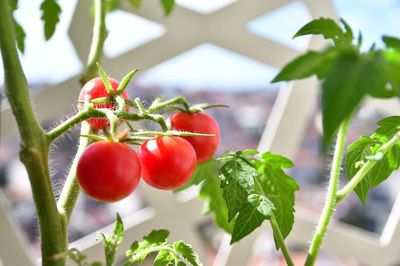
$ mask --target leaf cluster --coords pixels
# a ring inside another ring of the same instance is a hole
[[[356,39],[350,26],[341,18],[340,25],[330,18],[320,18],[310,22],[304,26],[295,34],[293,38],[306,35],[320,35],[331,41],[332,45],[321,51],[309,51],[299,56],[290,62],[278,73],[272,82],[295,80],[315,76],[322,81],[322,111],[324,138],[325,147],[329,144],[342,121],[352,114],[367,95],[378,98],[400,97],[400,54],[400,39],[384,36],[383,41],[387,47],[377,50],[374,45],[366,52],[361,52],[362,37],[361,32]]]
[[[134,241],[126,253],[127,260],[121,265],[127,266],[142,262],[151,254],[156,254],[153,265],[160,266],[183,266],[187,265],[202,266],[199,258],[191,246],[183,241],[178,241],[170,244],[167,239],[169,235],[169,231],[161,229],[163,230],[154,230],[148,235],[144,237],[142,241]],[[114,228],[112,235],[107,235],[102,233],[98,234],[103,243],[105,255],[105,266],[112,266],[116,261],[117,250],[124,238],[124,226],[121,218],[118,213],[117,215]],[[101,266],[104,264],[100,262],[95,262],[91,263],[87,262],[87,257],[74,247],[68,251],[68,257],[79,266]]]
[[[393,116],[382,119],[377,123],[379,126],[371,136],[362,136],[355,142],[348,146],[345,164],[346,173],[349,180],[351,180],[358,172],[363,165],[371,160],[376,161],[376,164],[371,168],[367,174],[355,188],[355,191],[362,202],[366,204],[368,191],[377,186],[388,178],[392,172],[398,169],[400,165],[400,142],[398,142],[383,154],[381,151],[382,146],[395,136],[400,130],[400,116]]]
[[[213,212],[216,224],[221,228],[232,235],[231,244],[235,243],[251,233],[265,221],[275,217],[282,235],[285,239],[291,230],[294,222],[294,209],[295,199],[294,194],[299,188],[295,180],[285,173],[284,169],[293,167],[293,163],[285,157],[267,152],[259,156],[256,150],[246,150],[237,152],[229,152],[217,160],[211,160],[199,166],[191,180],[183,189],[195,184],[201,184],[200,197],[206,199],[205,211],[209,213]],[[277,249],[280,243],[275,241]]]

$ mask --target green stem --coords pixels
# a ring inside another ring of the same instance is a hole
[[[100,60],[102,56],[103,52],[104,43],[107,37],[107,31],[105,21],[106,7],[105,0],[94,0],[95,12],[95,20],[93,28],[93,36],[92,40],[85,74],[83,74],[80,80],[82,85],[86,83],[89,80],[97,76],[97,64]]]
[[[336,201],[339,202],[341,201],[350,194],[361,181],[376,164],[378,162],[375,160],[370,160],[364,164],[347,184],[346,186],[336,193]],[[394,145],[400,141],[400,132],[397,132],[392,138],[378,149],[376,153],[386,154]]]
[[[288,266],[294,266],[294,264],[292,260],[287,247],[285,243],[285,241],[282,235],[278,224],[274,215],[272,215],[270,219],[270,223],[272,227],[275,237],[275,238],[281,249],[283,255]]]
[[[341,166],[344,150],[347,132],[351,118],[349,117],[342,122],[340,126],[337,134],[337,138],[332,165],[326,201],[315,233],[309,249],[308,256],[305,265],[308,266],[314,265],[323,240],[326,234],[329,224],[334,212],[337,203],[336,200],[336,194],[338,186],[340,172]]]
[[[187,111],[189,111],[190,107],[190,105],[185,98],[186,97],[180,96],[163,102],[158,102],[155,104],[149,107],[147,111],[150,113],[154,113],[162,109],[170,106],[176,103],[182,104]]]
[[[66,237],[66,224],[65,217],[58,212],[51,182],[48,165],[48,155],[50,143],[45,133],[39,124],[36,118],[30,101],[28,85],[19,60],[15,40],[14,27],[8,0],[0,0],[0,46],[5,74],[5,90],[12,110],[16,120],[21,138],[21,143],[20,158],[27,170],[31,186],[34,201],[39,223],[41,240],[42,260],[42,265],[64,265],[65,263]]]
[[[67,177],[63,188],[58,201],[57,205],[59,210],[64,213],[68,221],[69,221],[79,193],[80,189],[79,185],[76,179],[76,171],[78,162],[82,154],[86,149],[90,142],[89,138],[85,137],[80,137],[79,141],[79,145],[69,173]],[[83,122],[81,128],[81,135],[86,135],[90,134],[90,127],[87,122]]]
[[[289,252],[282,234],[278,224],[274,215],[275,214],[272,214],[269,220],[274,234],[276,238],[275,238],[278,243],[286,262],[288,266],[294,266],[294,264],[291,257]],[[258,190],[262,195],[266,196],[263,188],[257,176],[255,179],[254,177],[255,184]]]
[[[97,76],[97,63],[100,59],[103,53],[104,42],[107,36],[107,30],[105,24],[106,5],[105,4],[105,0],[94,0],[95,8],[95,22],[93,28],[93,36],[91,45],[85,74],[82,76],[80,81],[82,86],[89,80]],[[65,213],[67,220],[69,220],[77,198],[79,194],[79,186],[76,180],[76,167],[81,155],[89,143],[88,139],[83,136],[80,140],[79,146],[65,184],[62,190],[60,198],[57,205],[59,209]],[[78,115],[74,117],[48,133],[53,140],[74,125],[83,120],[83,116]],[[81,135],[86,135],[90,133],[88,126],[83,123],[81,129]],[[94,109],[89,109],[88,112],[94,112]]]

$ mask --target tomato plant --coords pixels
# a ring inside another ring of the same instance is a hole
[[[101,77],[97,77],[92,79],[85,83],[80,92],[78,99],[80,108],[82,108],[86,97],[89,101],[92,100],[105,97],[111,101],[112,99],[109,94],[104,83],[103,79]],[[109,126],[109,120],[102,118],[91,118],[87,120],[93,129],[101,129],[105,126]],[[115,109],[115,103],[111,102],[104,103],[97,103],[92,106],[97,109],[101,108],[105,108],[113,110]],[[118,81],[112,78],[109,78],[110,83],[115,93],[120,84]],[[125,89],[122,93],[122,96],[126,99],[129,97]],[[128,106],[126,106],[126,111],[128,111]]]
[[[17,1],[0,0],[0,46],[5,73],[5,92],[19,128],[21,139],[20,157],[28,173],[39,222],[43,265],[65,266],[67,255],[81,265],[86,265],[85,256],[74,249],[68,251],[68,224],[78,196],[79,186],[91,197],[97,200],[110,202],[122,199],[135,190],[141,176],[149,185],[161,189],[184,189],[194,184],[200,187],[199,197],[206,199],[207,212],[213,214],[217,225],[231,235],[231,244],[243,239],[266,221],[271,224],[276,248],[281,251],[288,265],[294,265],[285,241],[294,225],[295,194],[299,187],[295,179],[286,174],[286,169],[295,166],[290,159],[278,154],[248,150],[227,153],[216,159],[211,159],[219,143],[220,133],[217,121],[202,111],[217,105],[200,104],[192,106],[181,96],[164,101],[159,96],[146,108],[139,98],[129,100],[125,88],[136,71],[132,71],[119,82],[108,78],[99,66],[100,78],[96,78],[96,63],[100,61],[107,33],[105,22],[106,11],[118,7],[119,1],[95,0],[93,39],[88,62],[81,79],[82,90],[79,96],[79,111],[48,132],[39,123],[29,97],[28,83],[20,63],[16,46],[23,52],[25,34],[12,13],[17,7]],[[346,134],[353,117],[366,95],[377,98],[400,97],[400,39],[389,36],[383,36],[384,48],[371,47],[367,53],[361,50],[362,36],[355,37],[350,26],[342,19],[339,24],[331,19],[319,18],[308,23],[296,33],[295,37],[312,34],[321,35],[330,41],[330,46],[320,51],[308,51],[287,64],[278,74],[272,82],[289,81],[315,76],[321,80],[322,91],[321,95],[323,142],[325,150],[336,139],[325,205],[309,248],[305,265],[310,266],[315,264],[331,219],[338,204],[354,191],[364,204],[367,200],[368,192],[391,176],[400,166],[400,116],[387,117],[378,122],[378,128],[369,136],[363,136],[346,148]],[[182,241],[167,244],[167,230],[154,230],[140,242],[134,241],[126,254],[128,258],[124,266],[143,261],[149,254],[156,252],[155,265],[181,265],[188,263],[196,266],[201,264],[191,247]],[[55,192],[51,180],[48,161],[50,147],[56,139],[81,122],[79,147],[58,200],[54,196]],[[101,235],[105,248],[107,266],[116,262],[116,249],[123,239],[123,223],[118,215],[113,236]],[[41,6],[45,28],[45,36],[48,40],[54,32],[61,10],[55,0],[44,0]],[[149,120],[157,123],[162,130],[150,131],[132,126],[129,121]],[[343,161],[349,183],[339,189],[339,176]],[[164,118],[165,111],[180,110],[169,118],[173,129],[169,131]],[[160,0],[167,15],[174,6],[174,0]],[[118,133],[118,123],[125,120],[127,128]],[[140,145],[138,155],[128,144]],[[130,1],[136,8],[142,4],[140,0]],[[99,131],[109,124],[112,130]],[[89,146],[90,138],[98,141]],[[134,111],[128,112],[131,105]],[[96,262],[89,265],[100,265]]]
[[[100,141],[92,144],[87,148],[80,158],[77,167],[77,179],[84,192],[92,198],[99,201],[112,202],[120,200],[128,196],[136,187],[140,179],[141,169],[140,162],[137,153],[127,145],[122,143],[105,141]]]
[[[196,155],[195,151],[189,142],[180,137],[163,136],[156,139],[147,141],[140,146],[139,157],[142,163],[142,179],[148,184],[156,188],[169,190],[178,188],[188,181],[194,172],[196,165]]]
[[[170,121],[172,129],[180,131],[196,132],[197,133],[213,134],[213,136],[189,136],[183,137],[192,145],[196,152],[198,162],[201,163],[206,161],[210,159],[214,154],[219,144],[220,140],[220,129],[218,124],[216,120],[211,116],[203,112],[189,113],[191,112],[179,112],[174,114],[170,117]]]

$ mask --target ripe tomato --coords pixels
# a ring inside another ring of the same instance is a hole
[[[202,133],[213,134],[216,136],[196,136],[182,137],[191,143],[194,148],[196,152],[198,162],[201,163],[206,161],[212,157],[216,150],[219,144],[220,140],[220,131],[219,126],[215,119],[209,115],[205,113],[201,112],[193,113],[184,112],[180,112],[171,116],[170,119],[172,129],[180,131],[186,131],[196,133]]]
[[[79,97],[80,106],[82,107],[82,103],[84,100],[88,95],[90,100],[103,97],[108,97],[109,95],[104,84],[102,78],[98,77],[87,82],[82,88],[80,92]],[[109,128],[109,123],[108,119],[102,118],[91,118],[87,120],[93,129],[102,129],[107,124]],[[107,103],[105,104],[94,104],[94,108],[102,108],[115,109],[115,105],[112,103]],[[111,84],[115,92],[119,85],[119,83],[116,79],[109,78]],[[126,89],[122,94],[123,98],[128,98],[128,94],[127,94]],[[128,112],[128,105],[126,109]]]
[[[147,141],[142,144],[139,150],[139,155],[142,165],[142,179],[148,184],[156,188],[168,190],[169,189],[176,189],[188,181],[194,172],[196,165],[196,155],[192,146],[185,139],[178,137],[163,136],[156,139]]]
[[[136,187],[140,179],[141,169],[140,161],[135,151],[131,149],[128,145],[120,143],[104,141],[100,141],[92,144],[84,151],[78,163],[77,170],[77,179],[81,187],[86,194],[92,198],[99,201],[112,202],[120,200],[129,195]]]

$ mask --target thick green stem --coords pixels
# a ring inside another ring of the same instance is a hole
[[[350,194],[361,181],[375,165],[378,162],[375,160],[370,160],[363,165],[349,182],[346,186],[336,193],[336,201],[339,202],[341,201]],[[394,145],[400,141],[400,132],[397,132],[392,138],[378,149],[376,153],[386,154],[388,150],[390,150]]]
[[[104,43],[107,37],[107,31],[105,21],[106,7],[105,0],[94,0],[95,10],[95,19],[93,29],[93,36],[92,40],[85,74],[83,74],[80,81],[82,85],[86,83],[89,80],[97,76],[97,64],[100,60],[102,56],[103,52]]]
[[[12,22],[11,13],[8,0],[0,0],[0,46],[5,74],[5,90],[12,110],[16,120],[21,138],[21,145],[20,158],[27,169],[39,222],[42,253],[42,261],[43,265],[65,265],[66,235],[66,222],[65,217],[58,212],[51,182],[48,165],[49,140],[41,127],[35,117],[30,100],[28,85],[19,60],[15,42],[14,27]]]
[[[323,240],[326,234],[330,221],[332,217],[337,204],[336,199],[336,194],[338,186],[340,172],[341,166],[344,150],[347,132],[350,122],[350,118],[346,118],[341,124],[338,131],[334,154],[330,176],[329,186],[325,203],[317,228],[310,246],[307,259],[305,263],[306,266],[314,265]]]

